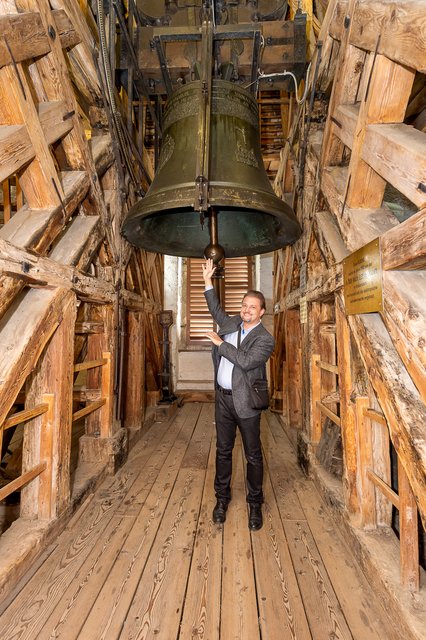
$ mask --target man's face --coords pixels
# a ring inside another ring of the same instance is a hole
[[[246,296],[243,300],[241,308],[240,315],[245,324],[251,325],[259,322],[265,311],[265,309],[261,308],[261,304],[260,300],[256,297]]]

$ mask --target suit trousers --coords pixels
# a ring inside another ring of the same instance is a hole
[[[217,441],[216,448],[216,472],[214,484],[216,498],[227,503],[231,500],[232,453],[235,441],[237,425],[241,434],[247,465],[247,502],[251,504],[263,504],[263,492],[262,488],[263,478],[263,460],[260,439],[260,413],[253,417],[243,419],[238,416],[235,409],[232,395],[226,395],[217,389],[215,409]]]

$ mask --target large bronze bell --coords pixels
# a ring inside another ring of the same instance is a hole
[[[263,164],[260,145],[258,110],[254,96],[240,86],[224,80],[213,79],[211,86],[211,103],[207,115],[209,120],[207,128],[203,119],[204,102],[202,81],[195,81],[180,88],[171,97],[166,105],[163,122],[163,137],[158,169],[147,195],[133,207],[123,225],[123,234],[132,244],[150,251],[179,256],[196,257],[213,257],[216,262],[221,258],[210,245],[218,239],[227,257],[247,256],[268,252],[293,243],[301,235],[301,229],[291,208],[274,194]],[[211,251],[204,251],[209,243]]]

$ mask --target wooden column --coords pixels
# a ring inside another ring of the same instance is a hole
[[[347,206],[353,208],[366,207],[375,208],[381,206],[386,185],[386,181],[373,170],[361,157],[361,153],[368,124],[403,122],[405,113],[415,75],[415,71],[393,62],[384,56],[378,54],[372,62],[373,66],[365,90],[366,95],[361,102],[353,141],[351,157],[349,165],[346,201]]]
[[[358,439],[359,461],[359,472],[361,484],[361,492],[362,498],[361,503],[361,523],[364,528],[369,529],[376,528],[377,521],[376,516],[375,491],[374,485],[368,475],[368,469],[374,470],[372,435],[372,424],[370,419],[364,415],[364,410],[368,408],[370,403],[368,397],[358,397],[356,400],[356,416]]]
[[[290,427],[300,428],[302,423],[302,416],[301,393],[302,388],[301,365],[301,342],[300,319],[299,310],[287,310],[285,321],[286,366],[287,374],[287,420]]]
[[[56,517],[66,509],[70,499],[70,459],[73,371],[74,335],[74,327],[76,315],[76,297],[69,291],[63,303],[62,320],[39,359],[36,369],[27,382],[26,406],[29,408],[45,401],[43,397],[47,394],[50,412],[31,421],[25,425],[23,451],[23,473],[42,461],[46,461],[48,465],[43,477],[31,483],[22,489],[21,500],[21,516],[30,518],[38,516],[49,519]]]
[[[399,505],[400,545],[400,559],[401,581],[402,585],[410,591],[415,592],[419,591],[419,555],[418,532],[418,518],[416,501],[405,471],[398,456],[398,483]]]
[[[128,347],[124,395],[125,393],[124,427],[131,429],[139,430],[144,420],[145,408],[145,337],[144,314],[141,312],[128,311],[128,318],[127,326],[128,336]]]
[[[114,393],[113,382],[113,377],[115,358],[115,340],[113,321],[113,308],[110,304],[103,306],[93,306],[90,321],[102,322],[104,329],[103,333],[92,334],[88,336],[87,360],[102,360],[104,352],[108,352],[110,361],[108,367],[99,367],[94,369],[90,369],[87,373],[87,389],[100,389],[102,397],[108,400],[105,406],[100,411],[90,414],[86,419],[86,433],[89,435],[108,437],[112,436],[115,429],[113,411],[113,407],[114,403],[111,397]]]
[[[355,412],[354,404],[352,399],[353,383],[351,361],[351,343],[350,330],[346,318],[342,301],[336,297],[336,329],[339,377],[339,383],[341,406],[341,424],[344,464],[343,483],[346,507],[350,515],[359,513],[360,500],[357,489],[357,442]]]

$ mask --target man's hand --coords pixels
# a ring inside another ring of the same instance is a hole
[[[212,286],[212,277],[216,269],[216,267],[214,264],[212,259],[207,259],[205,264],[202,265],[202,268],[203,278],[206,286]]]
[[[219,346],[223,341],[218,335],[217,333],[213,332],[209,332],[205,335],[217,346]]]

